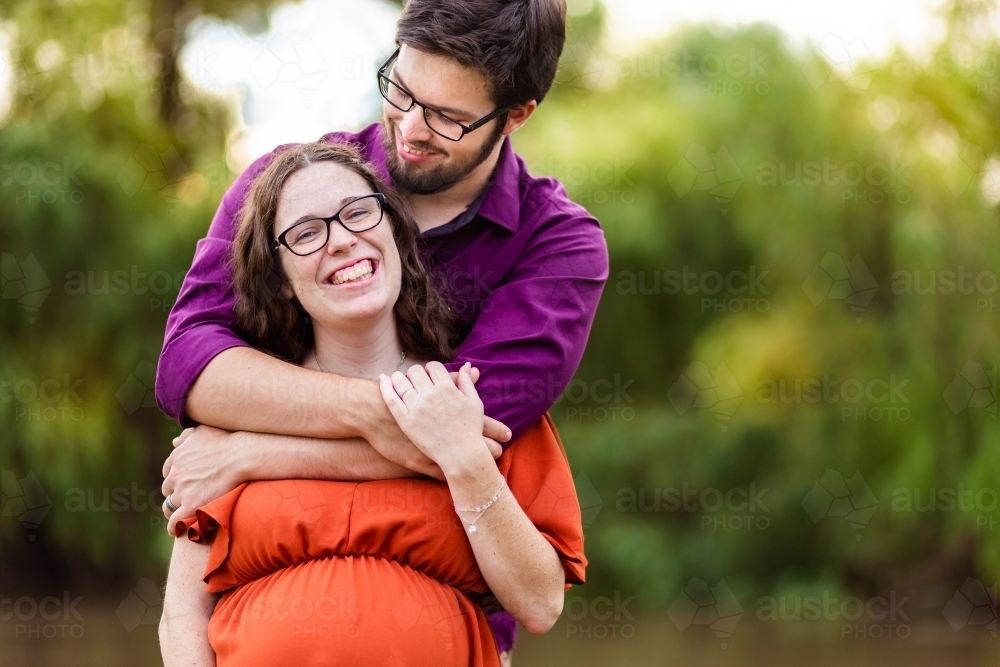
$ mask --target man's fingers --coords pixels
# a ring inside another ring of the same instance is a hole
[[[178,447],[180,445],[193,433],[194,429],[189,427],[183,430],[180,435],[173,439],[172,443],[174,447]]]
[[[172,455],[168,456],[163,465],[162,470],[162,476],[165,480],[168,476],[172,466]]]
[[[161,486],[161,492],[164,497],[165,498],[173,493],[175,489],[174,486],[174,482],[168,478],[164,480],[163,484]]]
[[[499,442],[487,437],[484,437],[484,441],[486,445],[494,459],[498,459],[503,453],[502,447]]]
[[[468,362],[459,369],[459,378],[456,384],[459,390],[466,396],[472,398],[478,398],[474,383],[472,382],[469,370],[472,366]]]
[[[484,424],[483,435],[499,442],[508,442],[512,436],[510,429],[501,422],[488,416],[484,416]]]

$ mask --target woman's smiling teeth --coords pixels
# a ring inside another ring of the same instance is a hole
[[[348,267],[335,272],[328,280],[329,283],[337,285],[349,282],[354,282],[362,280],[371,276],[374,271],[373,262],[369,259],[364,259]]]

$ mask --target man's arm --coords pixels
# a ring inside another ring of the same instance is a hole
[[[476,385],[487,414],[507,425],[514,434],[508,445],[549,410],[569,384],[580,363],[609,270],[607,246],[599,223],[578,206],[569,204],[565,210],[556,210],[528,244],[516,267],[501,286],[493,290],[470,334],[458,350],[454,361],[445,366],[453,372],[467,361],[480,369],[481,376]]]
[[[168,530],[173,536],[177,522],[194,515],[194,511],[245,482],[281,479],[306,479],[352,481],[414,477],[416,473],[383,457],[364,440],[357,438],[330,441],[290,436],[243,432],[231,432],[208,426],[202,425],[185,431],[174,442],[174,450],[163,466],[164,481],[161,490],[178,509],[172,512],[163,507],[169,519]],[[495,451],[499,454],[499,445],[494,444]]]

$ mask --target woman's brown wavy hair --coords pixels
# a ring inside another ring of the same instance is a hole
[[[305,167],[320,162],[331,162],[344,166],[362,177],[373,191],[385,195],[384,214],[390,225],[401,260],[402,276],[400,293],[393,309],[403,352],[420,359],[446,361],[453,357],[457,319],[443,298],[435,289],[417,254],[411,211],[405,199],[384,184],[356,150],[350,146],[316,142],[294,146],[279,154],[256,178],[240,211],[237,232],[231,255],[236,299],[234,307],[235,329],[252,346],[299,365],[314,346],[312,321],[296,297],[288,298],[282,294],[282,285],[286,282],[277,251],[272,251],[276,213],[281,190],[290,176]]]

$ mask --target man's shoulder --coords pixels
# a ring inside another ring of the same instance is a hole
[[[545,175],[534,175],[530,173],[523,158],[518,155],[522,223],[528,222],[531,227],[544,228],[554,225],[569,225],[578,226],[584,231],[588,229],[600,234],[600,225],[597,219],[582,205],[571,198],[563,184],[556,178]]]

